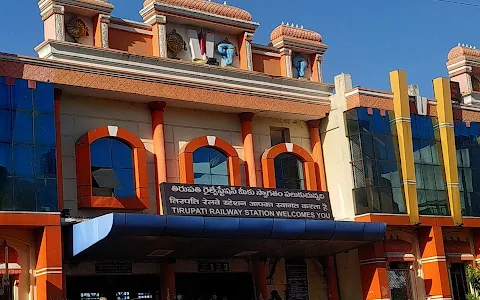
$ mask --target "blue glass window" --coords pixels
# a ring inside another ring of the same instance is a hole
[[[129,145],[117,139],[108,137],[109,138],[102,138],[93,142],[90,146],[91,152],[92,184],[93,182],[92,190],[94,196],[106,196],[124,198],[128,198],[135,197],[135,182],[133,160],[133,152]]]
[[[11,96],[10,98],[11,87],[6,85],[6,81],[5,77],[0,77],[0,109],[8,109],[11,107],[10,106]]]
[[[201,147],[194,152],[193,157],[194,183],[198,184],[219,185],[229,185],[228,167],[227,158],[224,154],[214,148],[208,147]]]
[[[52,84],[45,83],[41,82],[37,82],[36,89],[34,90],[33,97],[34,108],[36,112],[51,114],[55,113],[54,112],[54,88]]]
[[[420,215],[449,215],[449,210],[448,203],[446,199],[446,194],[443,169],[441,157],[441,147],[438,132],[437,135],[434,128],[438,123],[437,118],[429,116],[423,116],[411,114],[411,122],[413,149],[415,166],[417,194]]]
[[[480,175],[480,127],[478,123],[472,122],[469,127],[465,122],[460,121],[455,123],[455,137],[459,182],[460,198],[463,215],[470,216],[480,217],[480,186],[474,182]]]
[[[354,185],[353,195],[356,203],[356,214],[360,214],[372,212],[397,213],[406,213],[406,206],[404,201],[403,192],[401,185],[401,174],[399,157],[398,152],[398,141],[395,130],[392,130],[389,113],[382,114],[379,109],[374,109],[370,115],[366,108],[358,108],[345,112],[350,147],[353,173]]]
[[[35,186],[36,196],[39,201],[40,210],[45,211],[50,211],[51,208],[56,206],[57,200],[57,184],[55,179],[36,179]]]
[[[34,176],[34,146],[14,145],[13,149],[14,151],[14,176],[18,177],[33,178]]]
[[[12,148],[12,144],[6,144],[0,143],[0,173],[5,173],[6,175],[4,176],[12,176],[13,172],[13,168],[12,167],[13,163]]]
[[[0,142],[11,143],[12,141],[12,126],[11,111],[9,110],[0,110],[0,129],[1,127],[0,134]]]
[[[291,154],[285,153],[277,156],[274,160],[275,172],[276,186],[277,188],[292,189],[298,189],[302,190],[305,189],[304,177],[303,166],[302,162],[295,156]]]
[[[13,129],[12,127],[13,135],[13,143],[26,144],[34,144],[33,135],[33,114],[30,112],[12,111],[12,121]]]
[[[51,115],[43,114],[35,114],[34,118],[35,128],[35,144],[38,145],[51,146],[55,146],[56,141],[55,120]]]
[[[52,147],[37,146],[35,149],[35,178],[56,178],[56,148]]]
[[[31,89],[28,89],[28,81],[16,79],[14,88],[13,93],[12,110],[27,111],[31,112],[33,109],[33,94]]]
[[[14,85],[7,87],[5,77],[0,77],[0,133],[0,210],[25,211],[58,211],[56,169],[55,124],[53,112],[54,108],[53,85],[48,83],[37,83],[37,89],[29,89],[27,80],[16,79]]]

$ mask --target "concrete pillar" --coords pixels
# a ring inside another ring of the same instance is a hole
[[[45,40],[50,40],[65,41],[65,23],[64,16],[65,10],[64,6],[56,5],[51,5],[48,9],[42,10],[41,14],[44,25],[44,34]]]
[[[408,92],[407,79],[406,72],[398,70],[390,73],[390,79],[392,91],[394,95],[394,113],[399,147],[399,151],[401,162],[404,192],[407,209],[412,224],[419,224],[419,216],[417,196],[413,148],[410,113],[410,106]]]
[[[379,242],[367,245],[366,245],[359,248],[359,260],[361,276],[361,282],[363,295],[363,299],[367,300],[390,299],[390,292],[388,276],[386,263],[383,242]]]
[[[254,145],[253,140],[252,126],[252,122],[254,115],[253,113],[242,113],[238,115],[241,122],[241,125],[243,144],[244,160],[245,162],[247,185],[251,187],[257,187],[257,183],[255,163]]]
[[[320,123],[320,130],[323,152],[326,176],[328,179],[327,186],[331,199],[339,199],[339,201],[331,201],[332,209],[335,219],[351,219],[355,214],[355,208],[352,190],[354,186],[353,180],[349,138],[347,136],[347,131],[345,117],[345,112],[347,109],[347,102],[344,94],[352,89],[352,79],[350,74],[340,74],[335,77],[335,94],[330,97],[331,112]]]
[[[164,111],[166,104],[165,102],[152,102],[148,105],[151,111],[152,123],[153,142],[154,150],[154,157],[156,169],[156,181],[157,189],[156,187],[157,201],[157,214],[163,214],[163,210],[159,186],[162,183],[167,182],[166,154],[165,145],[164,117]]]
[[[321,82],[323,81],[323,77],[322,66],[323,56],[319,54],[315,54],[313,55],[312,56],[312,74],[311,81],[317,82]]]
[[[265,262],[261,261],[254,261],[253,264],[253,272],[255,284],[256,298],[258,300],[267,300],[269,299],[267,291],[267,274]]]
[[[61,126],[60,117],[60,102],[62,95],[62,89],[54,89],[54,104],[55,126],[56,153],[56,160],[57,182],[57,188],[58,208],[61,212],[64,208],[63,181],[62,146]]]
[[[61,226],[46,226],[41,231],[38,237],[36,244],[37,261],[34,275],[36,279],[36,300],[62,300],[64,295],[63,291],[62,258],[62,247]]]
[[[109,31],[110,15],[98,14],[100,15],[95,16],[93,20],[94,32],[94,43],[95,47],[104,48],[109,48]]]
[[[327,278],[327,284],[328,300],[338,300],[340,299],[339,290],[337,279],[337,267],[335,261],[335,257],[336,256],[332,255],[327,257],[327,270],[325,270]]]
[[[317,182],[317,188],[321,191],[327,191],[326,178],[325,173],[325,169],[323,155],[322,145],[319,132],[319,126],[320,120],[311,120],[307,122],[307,124],[309,129],[311,146],[312,150],[312,156],[315,163],[315,170]]]
[[[175,268],[174,270],[175,265],[167,262],[163,265],[161,277],[161,299],[164,300],[176,300],[175,277]]]
[[[253,40],[253,35],[252,33],[244,32],[246,33],[241,33],[238,37],[239,52],[240,58],[240,68],[244,70],[251,71],[253,71],[252,52],[251,43]]]
[[[290,49],[282,48],[281,50],[280,48],[281,61],[281,65],[280,67],[281,71],[281,75],[285,77],[291,78],[293,77],[292,64],[292,52]]]
[[[453,116],[452,104],[451,100],[450,81],[446,78],[438,78],[433,81],[435,99],[437,100],[437,110],[440,136],[446,180],[447,194],[449,203],[450,211],[456,225],[460,225],[463,223],[462,218],[459,188],[459,184],[456,153],[455,137],[454,133]]]
[[[418,232],[419,244],[421,256],[421,263],[423,274],[423,280],[425,284],[426,298],[429,299],[451,299],[452,295],[450,289],[450,283],[444,247],[442,231],[441,227],[437,226],[432,227],[425,227],[419,228]]]
[[[166,36],[166,16],[160,15],[155,15],[144,23],[152,25],[153,39],[152,38],[153,50],[153,56],[159,57],[166,58],[168,54]]]

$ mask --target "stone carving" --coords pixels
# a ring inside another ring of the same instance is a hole
[[[69,35],[74,39],[76,43],[79,43],[79,40],[83,37],[87,37],[89,36],[89,32],[88,28],[84,22],[75,15],[74,15],[67,21],[66,26],[66,30]]]
[[[308,60],[303,57],[299,55],[298,55],[293,58],[293,64],[296,70],[297,70],[298,78],[304,78],[305,74],[305,71],[308,65]]]
[[[238,55],[236,49],[236,48],[233,44],[229,42],[228,38],[226,37],[223,41],[218,44],[217,49],[218,53],[221,54],[221,55],[226,66],[231,66],[233,63],[233,56]]]
[[[181,51],[185,51],[187,50],[186,43],[180,34],[177,33],[175,29],[173,29],[172,32],[168,33],[166,37],[168,50],[172,53],[173,57],[174,58],[179,60],[178,55]]]

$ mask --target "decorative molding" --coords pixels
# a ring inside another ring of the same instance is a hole
[[[56,40],[60,41],[64,41],[65,39],[65,30],[64,15],[62,14],[55,14],[55,34]]]
[[[159,38],[158,36],[159,44],[159,51],[160,57],[165,58],[167,58],[168,54],[167,48],[166,31],[166,25],[162,23],[159,23],[158,26],[158,32]]]
[[[211,13],[203,11],[191,9],[184,7],[180,7],[173,5],[165,3],[157,2],[152,2],[141,10],[140,9],[140,14],[144,19],[149,16],[153,14],[170,15],[174,15],[178,17],[188,18],[193,19],[210,22],[228,25],[238,28],[241,28],[253,32],[259,27],[259,23],[238,19],[231,18],[224,16]]]
[[[246,40],[246,47],[247,61],[247,65],[248,71],[253,71],[252,51],[252,50],[250,41]]]
[[[166,24],[167,20],[166,16],[162,15],[153,15],[153,16],[146,20],[145,19],[145,23],[150,25],[161,24]]]
[[[153,35],[152,31],[147,30],[143,29],[139,29],[134,27],[131,27],[114,23],[110,23],[109,26],[110,28],[120,30],[125,31],[142,34],[151,36]]]
[[[345,97],[348,98],[355,95],[365,95],[379,97],[390,99],[393,99],[393,95],[389,93],[383,93],[379,91],[366,90],[364,89],[358,88],[354,88],[354,89],[346,93],[345,92]]]
[[[101,22],[100,27],[101,31],[102,47],[105,48],[109,48],[109,24],[106,22]]]
[[[269,52],[268,52],[254,49],[253,48],[252,53],[262,55],[273,57],[280,58],[281,56],[281,55],[277,53]]]
[[[192,63],[158,59],[132,54],[125,56],[123,52],[63,42],[47,41],[38,46],[36,50],[42,58],[47,58],[51,60],[59,60],[63,62],[47,62],[42,59],[42,63],[55,65],[61,68],[65,68],[65,63],[76,63],[75,69],[92,73],[92,67],[100,68],[106,73],[127,72],[136,78],[150,81],[155,80],[163,83],[186,86],[199,87],[252,95],[323,105],[330,105],[328,98],[332,93],[333,88],[331,85],[307,81],[291,80],[285,80],[288,78],[272,78],[271,76],[232,69],[219,68],[197,65],[192,69]]]
[[[68,6],[82,9],[86,9],[98,13],[109,14],[113,11],[114,7],[113,5],[105,1],[93,1],[71,0],[42,0],[38,3],[41,13],[48,9],[51,4],[55,5]]]

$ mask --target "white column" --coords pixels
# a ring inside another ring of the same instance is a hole
[[[247,61],[247,65],[248,71],[253,71],[252,52],[251,43],[253,40],[253,34],[251,33],[245,33],[245,38]]]
[[[65,10],[63,6],[53,4],[49,6],[42,9],[41,13],[42,19],[44,22],[44,26],[45,40],[54,39],[54,40],[63,41],[65,40],[65,27],[64,14]]]
[[[110,15],[104,15],[102,14],[99,16],[101,25],[100,27],[101,33],[101,42],[102,48],[109,48],[109,31]]]
[[[291,50],[286,48],[282,48],[281,50],[280,48],[280,53],[284,58],[285,67],[286,73],[286,77],[291,78],[293,77],[292,64],[292,52]]]
[[[318,82],[323,82],[323,70],[322,68],[323,56],[319,54],[315,55],[317,56],[316,59],[318,71]]]
[[[156,15],[150,19],[147,23],[158,27],[157,31],[158,37],[158,44],[159,50],[158,48],[159,57],[166,58],[168,54],[166,36],[167,35],[166,30],[166,16],[160,15]]]

